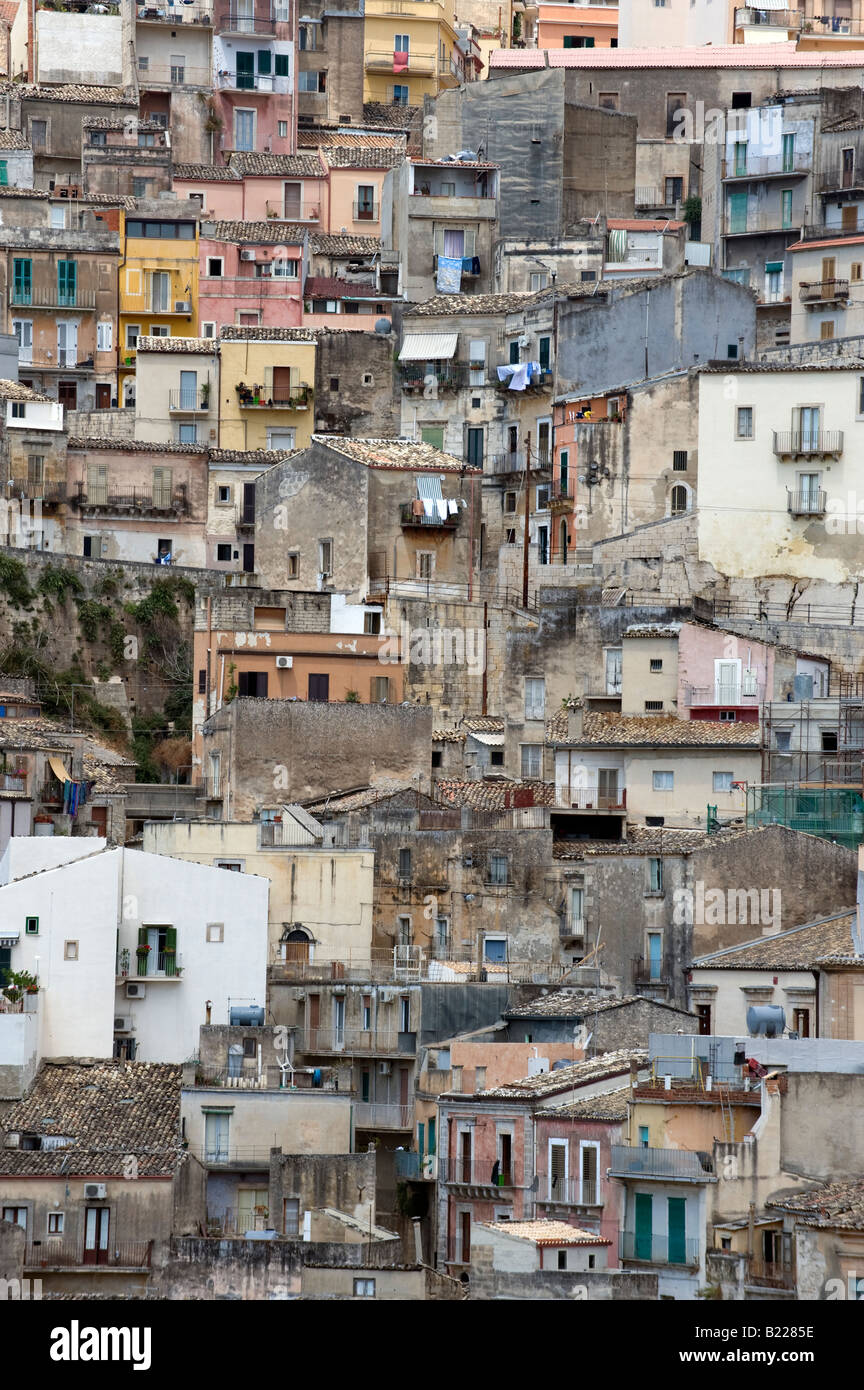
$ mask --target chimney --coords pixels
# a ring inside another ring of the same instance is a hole
[[[582,705],[580,704],[576,706],[568,708],[567,735],[568,741],[578,741],[582,739],[583,735],[583,729],[584,711]]]
[[[864,845],[860,845],[858,852],[857,894],[856,911],[853,918],[852,929],[852,938],[856,955],[864,955]]]

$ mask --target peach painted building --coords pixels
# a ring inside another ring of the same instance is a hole
[[[551,516],[550,535],[550,562],[559,564],[574,563],[576,547],[587,542],[582,539],[586,528],[589,481],[591,474],[591,459],[580,459],[580,425],[593,424],[601,430],[614,429],[624,421],[626,410],[626,389],[598,396],[575,397],[553,404],[554,433],[553,474],[549,504]],[[586,482],[580,482],[579,477],[586,477]]]
[[[203,223],[200,241],[199,298],[199,331],[202,336],[216,337],[225,325],[287,328],[299,326],[302,318],[302,282],[305,229],[271,219],[257,222],[221,221]]]
[[[581,5],[570,3],[559,3],[554,1],[550,3],[539,3],[537,47],[541,49],[556,49],[592,47],[603,48],[616,47],[618,35],[618,4]]]
[[[271,151],[289,154],[296,148],[295,60],[295,28],[290,0],[217,0],[214,16],[213,41],[213,98],[215,110],[222,122],[220,145],[222,151]]]
[[[329,175],[328,221],[326,230],[331,234],[340,235],[352,234],[381,236],[381,190],[387,171],[404,161],[404,151],[388,142],[384,147],[374,146],[361,147],[354,145],[325,148],[323,156]]]
[[[316,153],[308,151],[295,156],[266,153],[238,153],[230,156],[227,166],[177,165],[174,174],[174,187],[178,197],[196,199],[205,213],[214,220],[233,220],[248,221],[283,220],[293,224],[308,224],[311,229],[319,230],[326,227],[329,214],[327,167]]]

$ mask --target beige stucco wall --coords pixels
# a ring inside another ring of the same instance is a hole
[[[705,826],[708,804],[717,806],[721,820],[733,816],[743,816],[746,808],[744,788],[726,792],[714,792],[712,775],[714,771],[733,772],[733,781],[754,783],[760,781],[761,767],[759,750],[731,747],[705,750],[698,748],[675,750],[629,751],[625,758],[625,776],[628,816],[640,821],[646,815],[664,815],[666,825]],[[654,770],[674,772],[674,785],[672,791],[653,791],[653,774]]]
[[[793,1028],[793,1010],[797,1007],[810,1008],[810,1035],[816,1037],[816,977],[809,971],[791,971],[776,973],[770,970],[739,970],[696,968],[692,974],[691,992],[702,1002],[710,1002],[712,1007],[712,1031],[719,1035],[732,1035],[747,1032],[746,1019],[748,1007],[752,1004],[775,1004],[785,1008],[787,1027]],[[824,1017],[820,1031],[825,1036],[833,1036],[824,1032]],[[759,990],[758,998],[747,991]],[[754,938],[760,934],[756,927],[752,934]]]
[[[181,1113],[190,1150],[196,1155],[203,1155],[205,1148],[205,1116],[208,1111],[218,1110],[229,1114],[228,1152],[238,1149],[258,1161],[266,1161],[269,1148],[279,1146],[285,1153],[302,1154],[349,1153],[352,1148],[352,1103],[349,1095],[283,1091],[244,1091],[231,1088],[190,1088],[182,1092]]]
[[[648,712],[668,714],[677,712],[677,637],[651,637],[625,638],[622,642],[622,698],[621,713],[625,715],[642,715]],[[662,711],[646,711],[645,701],[663,701]],[[662,669],[659,673],[651,670],[651,660],[662,662]]]
[[[215,446],[218,417],[218,358],[215,353],[189,353],[140,351],[137,358],[136,375],[135,438],[142,441],[155,442],[178,442],[178,424],[194,424],[196,428],[196,442]],[[206,410],[190,412],[173,410],[172,405],[178,404],[181,382],[181,372],[196,372],[198,393],[207,387],[209,398]]]

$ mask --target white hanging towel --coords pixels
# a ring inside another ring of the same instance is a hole
[[[446,500],[440,498],[436,500],[436,504],[439,520],[446,520],[448,513],[447,504]]]
[[[434,504],[432,499],[426,498],[422,498],[425,517],[432,517],[434,510]]]
[[[448,513],[452,515],[458,512],[458,504],[456,499],[448,499]]]

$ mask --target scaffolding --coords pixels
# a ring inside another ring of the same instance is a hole
[[[837,692],[829,696],[794,703],[768,702],[763,706],[761,747],[762,780],[764,784],[787,783],[825,788],[864,788],[864,676],[839,677]]]
[[[817,784],[811,781],[754,785],[747,788],[746,825],[750,828],[778,824],[838,843],[852,850],[864,841],[864,790],[860,787]]]

